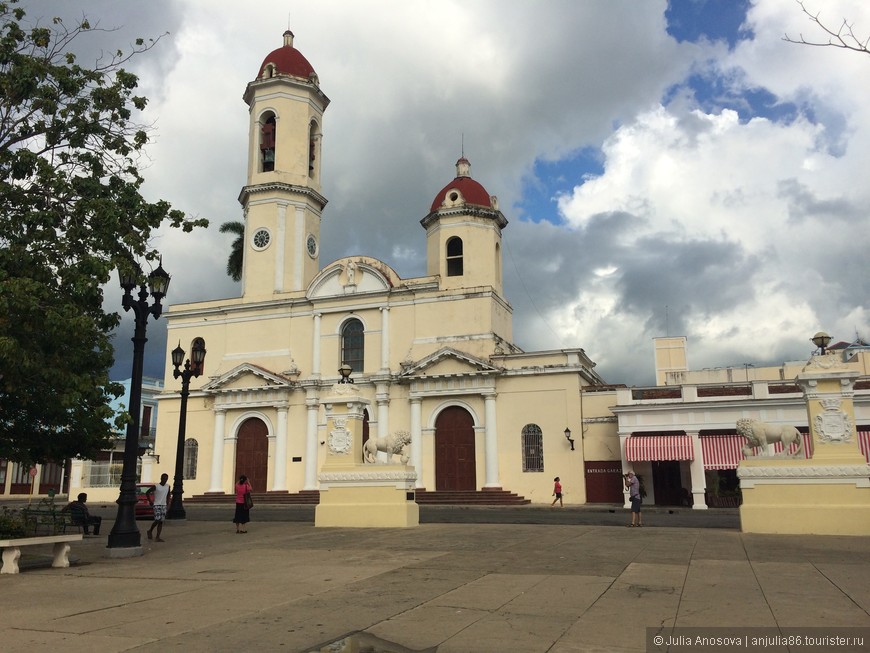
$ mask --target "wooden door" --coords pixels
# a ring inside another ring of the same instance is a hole
[[[472,416],[462,407],[448,407],[438,415],[435,425],[435,470],[437,491],[475,491],[476,487],[475,441]]]
[[[623,503],[624,482],[622,472],[621,461],[585,461],[586,503]]]
[[[241,475],[247,475],[254,492],[265,492],[267,487],[268,463],[268,429],[265,423],[257,418],[248,418],[241,426],[238,433],[236,449],[236,463],[233,487]]]

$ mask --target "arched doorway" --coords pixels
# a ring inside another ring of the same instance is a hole
[[[243,422],[239,429],[236,447],[236,461],[233,485],[238,481],[239,476],[243,474],[247,476],[254,492],[265,492],[267,485],[268,463],[268,429],[265,423],[259,418],[249,418]]]
[[[476,491],[475,442],[472,416],[464,408],[453,406],[445,409],[436,417],[435,428],[435,463],[436,491]]]

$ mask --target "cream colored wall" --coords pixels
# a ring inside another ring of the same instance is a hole
[[[290,292],[303,290],[318,273],[318,259],[307,254],[303,245],[309,232],[319,239],[320,213],[315,205],[309,202],[300,202],[297,195],[279,190],[271,190],[267,193],[258,193],[250,197],[247,205],[246,228],[243,262],[244,270],[244,293],[247,299],[271,299],[276,292]],[[258,250],[252,246],[251,237],[260,228],[268,228],[272,240],[266,249]],[[280,266],[279,276],[276,280],[276,266]]]
[[[777,381],[792,382],[806,365],[806,361],[790,361],[778,366],[757,367],[751,366],[740,366],[678,372],[670,372],[666,374],[665,385],[679,385],[725,383],[736,383],[758,381]],[[870,375],[870,352],[859,351],[848,361],[842,364],[848,369],[853,370],[862,375]]]
[[[582,410],[582,438],[585,460],[599,461],[612,460],[621,460],[617,418],[609,408],[616,404],[616,394],[615,389],[601,392],[582,392],[579,397]],[[578,433],[572,437],[578,438]]]
[[[688,370],[687,345],[687,339],[683,336],[677,337],[666,337],[654,338],[654,359],[657,385],[665,385],[668,373]]]
[[[573,452],[564,436],[564,429],[570,426],[576,433],[579,422],[578,383],[577,374],[550,374],[537,376],[504,377],[499,381],[497,402],[499,443],[499,463],[502,487],[530,499],[534,503],[546,503],[552,500],[553,477],[560,476],[565,491],[564,504],[580,504],[585,502],[585,483],[582,444],[577,440]],[[522,472],[522,428],[529,424],[537,424],[543,432],[544,472]]]

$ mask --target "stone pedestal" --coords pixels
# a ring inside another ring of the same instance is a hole
[[[321,400],[325,407],[327,420],[327,453],[319,475],[320,502],[315,511],[315,527],[410,527],[419,525],[419,511],[414,492],[416,473],[413,468],[400,464],[365,464],[363,458],[362,430],[364,409],[371,402],[362,398],[353,384],[335,384],[330,395]]]
[[[813,450],[812,459],[754,458],[742,461],[738,469],[743,500],[740,512],[743,532],[797,534],[870,535],[870,467],[859,450],[853,405],[854,383],[859,374],[840,365],[836,355],[813,356],[796,380],[804,391]]]

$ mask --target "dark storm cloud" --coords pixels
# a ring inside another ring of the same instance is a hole
[[[621,292],[620,301],[627,310],[644,315],[649,315],[662,306],[679,304],[691,308],[692,314],[711,315],[755,299],[752,283],[753,273],[757,266],[756,257],[747,255],[739,244],[727,241],[695,240],[680,242],[669,240],[663,236],[652,236],[638,240],[630,255],[621,264],[619,287]]]
[[[789,215],[789,221],[794,224],[799,224],[808,219],[812,219],[838,223],[844,222],[846,227],[850,224],[860,224],[866,222],[866,208],[856,206],[845,197],[838,197],[831,199],[821,199],[806,185],[793,178],[780,181],[777,188],[778,197],[786,201]]]

